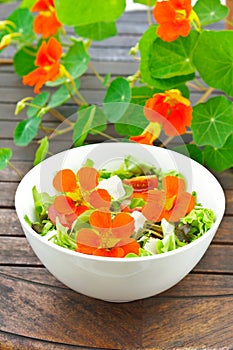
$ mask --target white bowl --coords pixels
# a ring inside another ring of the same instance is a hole
[[[225,198],[222,188],[213,175],[205,168],[198,163],[178,153],[161,148],[130,143],[123,143],[104,143],[85,146],[66,151],[53,156],[36,166],[28,172],[20,183],[16,192],[15,201],[16,211],[25,234],[32,248],[45,267],[59,280],[72,289],[82,294],[104,300],[115,302],[127,302],[152,296],[162,292],[173,286],[186,276],[195,266],[203,256],[215,234],[224,214],[225,206]],[[216,216],[216,220],[210,230],[197,240],[183,247],[170,252],[152,256],[131,258],[114,258],[93,256],[71,251],[49,242],[34,231],[24,220],[25,213],[33,220],[34,214],[34,204],[32,196],[32,188],[35,184],[39,192],[47,192],[51,195],[55,193],[52,184],[52,180],[56,172],[63,168],[70,168],[76,171],[80,168],[87,158],[94,160],[96,168],[106,167],[113,167],[122,162],[123,158],[128,155],[132,155],[142,161],[152,163],[164,171],[174,169],[182,173],[186,179],[189,193],[194,189],[198,195],[197,200],[205,207],[212,209]]]

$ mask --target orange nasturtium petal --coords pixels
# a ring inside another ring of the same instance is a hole
[[[33,6],[31,9],[32,12],[39,12],[39,14],[35,17],[34,22],[34,30],[36,34],[41,34],[43,38],[47,38],[57,33],[58,30],[62,25],[57,18],[56,13],[54,2],[54,0],[38,0]]]
[[[66,196],[60,195],[62,196],[57,196],[54,200],[54,206],[55,210],[56,210],[61,213],[66,214],[71,214],[75,212],[75,207],[74,203],[71,198],[70,198]]]
[[[158,24],[157,33],[160,38],[165,41],[171,41],[176,40],[180,36],[184,36],[184,37],[188,35],[191,29],[190,22],[191,24],[191,17],[190,19],[192,9],[191,0],[167,0],[165,1],[161,1],[156,3],[153,11],[153,15],[155,19]]]
[[[163,186],[166,193],[166,197],[168,197],[169,198],[179,194],[180,192],[184,192],[186,187],[185,179],[174,176],[165,176],[162,181]]]
[[[112,226],[111,213],[109,212],[97,210],[96,210],[92,212],[90,216],[90,223],[92,227],[96,228],[101,231],[102,230],[111,229]]]
[[[85,191],[90,191],[94,189],[97,185],[98,183],[98,179],[99,175],[97,170],[95,168],[89,167],[84,167],[80,168],[77,174],[78,175],[78,179],[81,189]]]
[[[108,190],[102,189],[98,189],[93,191],[92,192],[85,195],[84,196],[85,200],[93,207],[97,209],[109,209],[111,204],[111,197],[107,191]]]
[[[64,169],[57,172],[53,180],[53,185],[56,190],[60,192],[74,192],[77,188],[76,177],[73,171],[69,169]]]
[[[128,214],[129,213],[122,212],[121,213],[117,213],[113,220],[112,225],[112,232],[114,236],[114,237],[121,238],[129,237],[133,234],[134,230],[134,221],[133,217]]]
[[[35,64],[38,66],[45,67],[49,66],[53,64],[59,60],[62,54],[62,47],[61,45],[55,38],[51,37],[47,44],[44,40],[38,51]]]
[[[34,12],[44,11],[49,10],[49,6],[54,7],[54,0],[38,0],[38,2],[37,0],[33,6],[32,5],[31,11]]]
[[[95,233],[92,229],[87,228],[83,228],[79,230],[76,238],[76,242],[83,245],[88,246],[95,249],[99,247],[101,242],[101,239],[99,235]]]

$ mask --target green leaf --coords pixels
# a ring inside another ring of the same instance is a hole
[[[210,145],[217,148],[222,146],[225,142],[227,138],[233,131],[233,103],[223,96],[219,96],[210,99],[205,103],[197,104],[193,109],[193,114],[191,128],[193,132],[193,139],[196,144],[200,146],[205,145]]]
[[[36,152],[34,161],[34,165],[40,164],[39,163],[43,160],[44,160],[48,152],[49,146],[49,144],[48,137],[44,137],[40,142],[40,144]]]
[[[148,120],[145,118],[144,114],[144,110],[143,106],[138,105],[134,104],[130,104],[126,111],[116,124],[115,122],[115,128],[118,133],[119,134],[124,136],[127,137],[138,135],[143,131],[148,124]]]
[[[36,0],[22,0],[20,7],[23,8],[28,8],[29,9],[34,5],[35,1]]]
[[[31,104],[34,106],[29,106],[27,110],[27,114],[28,118],[33,118],[31,117],[37,116],[40,111],[41,108],[45,106],[49,98],[49,93],[47,92],[43,92],[39,94],[31,101]]]
[[[71,95],[74,95],[75,93],[71,83],[67,83],[69,87],[69,91],[68,92],[67,85],[63,84],[51,97],[50,102],[49,100],[48,107],[50,108],[54,108],[59,106],[63,104],[68,101],[71,97]],[[78,89],[80,84],[80,82],[77,78],[75,81],[76,89]]]
[[[93,23],[81,26],[76,26],[74,29],[76,34],[77,34],[82,37],[91,39],[97,41],[99,41],[116,35],[117,33],[117,28],[115,22],[96,22],[98,23]]]
[[[22,77],[23,76],[27,75],[28,73],[32,71],[36,68],[35,64],[36,54],[37,50],[34,48],[25,46],[21,49],[17,51],[17,52],[14,56],[14,68],[17,74]]]
[[[110,0],[106,1],[100,0],[89,0],[88,3],[84,1],[62,0],[56,0],[55,2],[56,6],[58,19],[63,23],[67,25],[84,25],[92,23],[101,22],[110,22],[114,21],[120,17],[124,11],[126,5],[125,0]]]
[[[119,120],[126,110],[130,101],[131,97],[131,93],[130,86],[127,80],[121,77],[119,77],[112,81],[108,89],[104,99],[104,110],[110,122],[116,122]]]
[[[139,48],[141,59],[140,68],[142,79],[145,83],[158,89],[164,90],[173,88],[178,85],[193,79],[195,75],[194,73],[189,74],[185,74],[164,79],[165,78],[158,78],[153,76],[152,71],[155,67],[153,65],[153,61],[151,61],[151,55],[153,51],[154,42],[158,39],[156,32],[156,26],[152,25],[143,35],[139,42]]]
[[[37,117],[31,117],[33,118],[23,120],[18,123],[15,129],[14,134],[14,140],[16,145],[19,146],[25,146],[29,144],[33,139],[36,135],[41,121],[41,119]]]
[[[147,6],[151,6],[150,7],[155,5],[155,4],[157,0],[133,0],[134,3],[137,3],[142,4]]]
[[[74,79],[80,76],[87,70],[87,66],[90,59],[90,57],[86,51],[83,42],[79,41],[76,41],[71,47],[68,51],[64,58],[64,62],[63,60],[64,65]]]
[[[27,43],[31,43],[35,37],[35,35],[33,31],[33,24],[34,18],[30,11],[26,8],[19,8],[14,11],[11,14],[7,19],[15,23],[16,27],[14,30],[16,32],[20,32],[18,33],[23,34],[17,38],[18,40],[24,44],[27,42]]]
[[[77,120],[74,126],[73,140],[76,147],[82,145],[87,137],[88,133],[94,134],[99,132],[97,131],[101,131],[105,130],[106,126],[106,117],[102,111],[101,109],[96,106],[93,105],[86,108],[79,110]]]
[[[194,6],[194,10],[197,14],[201,22],[201,25],[204,26],[212,23],[217,22],[223,19],[227,16],[228,10],[226,6],[222,5],[220,0],[198,0]]]
[[[2,170],[7,167],[8,164],[10,159],[11,159],[12,155],[12,153],[11,149],[7,148],[0,148],[0,170]]]
[[[184,38],[180,37],[176,40],[172,42],[166,42],[158,38],[153,42],[150,48],[148,60],[148,65],[150,69],[150,74],[153,79],[166,79],[174,77],[183,75],[187,75],[195,72],[195,67],[192,62],[192,56],[197,42],[199,38],[199,33],[195,31],[191,31],[188,37]]]
[[[228,138],[225,144],[220,148],[214,148],[210,146],[206,146],[204,149],[204,156],[205,162],[209,168],[210,168],[218,172],[224,171],[226,169],[233,167],[233,151],[232,153],[233,147],[233,134],[231,134]]]
[[[150,87],[146,86],[136,86],[131,89],[131,103],[142,105],[144,106],[147,100],[152,97],[155,93],[158,93],[162,91],[159,89],[154,89]]]
[[[191,158],[201,164],[203,164],[203,154],[201,150],[196,145],[192,144],[188,144],[186,145],[182,145],[174,147],[173,150],[186,156]]]
[[[201,78],[210,86],[222,90],[227,94],[233,98],[233,44],[233,31],[225,31],[223,30],[218,32],[216,31],[205,31],[201,33],[200,39],[195,51],[193,59],[197,69],[199,71]]]

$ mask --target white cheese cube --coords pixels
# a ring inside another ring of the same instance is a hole
[[[146,243],[144,247],[144,249],[148,251],[153,254],[157,254],[156,246],[158,241],[160,240],[157,238],[150,237],[148,241]]]
[[[111,196],[114,200],[117,200],[125,195],[125,190],[121,180],[116,174],[108,179],[103,179],[103,180],[99,182],[98,187],[100,189],[105,189]]]
[[[135,223],[135,232],[136,232],[141,228],[142,228],[146,220],[145,216],[140,212],[136,210],[134,211],[130,214],[134,219],[135,221],[134,225]]]

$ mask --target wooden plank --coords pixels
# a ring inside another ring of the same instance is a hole
[[[229,275],[209,274],[205,273],[203,274],[199,273],[191,272],[180,282],[175,286],[164,292],[156,296],[159,297],[184,297],[193,296],[198,297],[221,296],[232,295],[233,285],[233,275]],[[12,266],[0,266],[0,274],[2,275],[14,277],[16,279],[27,281],[33,283],[37,283],[54,287],[62,288],[67,289],[67,287],[56,279],[53,275],[51,275],[47,269],[39,266],[35,267],[26,266],[20,266],[14,265]]]
[[[140,347],[141,336],[139,331],[142,324],[143,313],[140,307],[141,302],[133,303],[118,304],[108,303],[83,296],[68,289],[57,289],[55,294],[53,287],[45,286],[25,281],[19,281],[12,277],[0,276],[0,303],[5,307],[0,309],[1,329],[2,331],[36,339],[78,346],[111,348],[118,349],[130,349],[134,347]]]
[[[46,341],[91,347],[105,347],[117,349],[154,349],[163,348],[167,349],[178,348],[217,348],[220,343],[222,348],[231,346],[232,336],[232,296],[206,297],[198,297],[192,298],[183,296],[179,297],[154,297],[130,303],[117,304],[104,302],[83,296],[68,289],[56,289],[56,294],[53,287],[51,287],[32,283],[1,275],[0,279],[2,288],[0,296],[4,308],[0,310],[1,317],[2,331],[36,339],[42,339]],[[52,323],[54,327],[48,327]]]
[[[27,349],[34,350],[44,350],[49,348],[49,350],[85,350],[88,348],[78,346],[78,347],[67,344],[63,345],[61,344],[48,341],[44,341],[26,337],[21,336],[5,332],[0,331],[0,346],[2,350],[29,350]]]
[[[232,348],[232,334],[233,316],[232,312],[233,296],[229,297],[207,298],[187,298],[173,299],[175,298],[161,300],[158,298],[150,298],[143,301],[143,318],[142,345],[142,349],[228,349]]]

